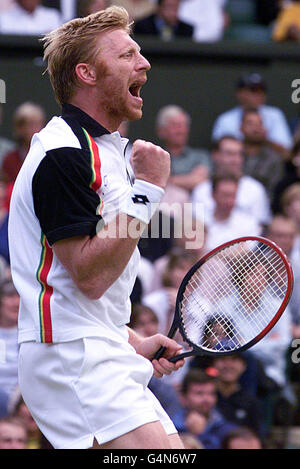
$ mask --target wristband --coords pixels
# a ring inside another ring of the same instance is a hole
[[[136,179],[127,198],[125,202],[122,206],[121,211],[133,217],[138,219],[147,224],[149,223],[159,204],[163,196],[165,191],[161,187],[140,179]]]

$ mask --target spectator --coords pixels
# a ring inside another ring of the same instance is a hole
[[[0,389],[0,419],[7,416],[8,414],[8,406],[9,402],[8,395],[4,391]],[[0,365],[1,363],[5,357],[3,359],[1,355],[5,353],[5,350],[0,344]]]
[[[153,263],[154,262],[161,257],[169,253],[172,248],[174,237],[174,221],[173,217],[166,214],[161,210],[157,210],[140,238],[138,245],[141,256]]]
[[[279,180],[274,189],[272,204],[272,210],[274,214],[282,212],[282,208],[281,204],[283,192],[290,186],[296,183],[300,183],[300,139],[294,143],[286,163],[285,173],[281,180]]]
[[[289,41],[300,42],[300,0],[294,0],[283,5],[275,22],[273,30],[273,39],[276,41]]]
[[[132,328],[138,332],[138,333],[144,337],[148,337],[157,333],[159,328],[159,323],[158,318],[154,311],[149,307],[143,304],[135,304],[133,307],[130,322],[128,326]]]
[[[1,166],[4,155],[13,149],[14,145],[13,141],[10,140],[4,137],[0,137],[0,168]],[[2,121],[3,107],[0,103],[0,125],[1,127]]]
[[[282,227],[284,223],[288,225],[292,223],[294,224],[293,231],[293,237],[291,237],[292,244],[288,245],[289,249],[284,249],[286,253],[294,259],[300,261],[300,182],[290,185],[283,193],[281,199],[282,213],[285,217],[276,216],[278,217],[273,218],[278,221],[282,220]]]
[[[213,170],[213,174],[221,173],[225,174],[227,173],[234,174],[238,181],[238,190],[236,196],[236,208],[248,214],[252,217],[255,217],[260,225],[268,225],[271,215],[269,198],[265,189],[261,183],[250,176],[243,174],[243,166],[244,162],[243,155],[243,143],[239,140],[229,135],[222,138],[216,142],[212,151]],[[212,191],[212,179],[210,178],[195,187],[191,197],[193,206],[199,203],[203,204],[205,212],[205,223],[211,220],[215,207],[215,202]]]
[[[178,289],[183,278],[187,271],[192,267],[194,258],[190,256],[189,251],[178,251],[174,253],[171,252],[163,275],[162,284],[162,288],[151,293],[143,298],[143,303],[153,309],[159,320],[159,332],[164,333],[168,333],[174,315],[177,293]]]
[[[130,18],[136,22],[151,15],[155,13],[156,9],[156,0],[113,0],[114,5],[125,7],[124,8],[128,11]]]
[[[205,238],[206,234],[205,229],[204,222],[200,219],[184,217],[184,216],[175,221],[175,227],[179,224],[180,231],[177,236],[174,236],[172,251],[174,253],[179,252],[184,252],[188,250],[192,263],[196,263],[205,253]],[[161,257],[154,262],[154,273],[152,282],[153,286],[153,291],[162,288],[162,283],[163,273],[168,263],[170,253]],[[177,228],[175,228],[176,233]]]
[[[156,131],[159,138],[163,143],[164,148],[171,154],[171,173],[168,184],[170,186],[177,186],[190,192],[198,184],[207,178],[210,166],[209,153],[205,150],[195,148],[191,148],[188,144],[191,122],[191,117],[186,111],[179,106],[173,105],[169,105],[160,109],[157,116],[156,123]]]
[[[246,75],[242,75],[238,80],[236,92],[236,97],[238,105],[232,109],[220,115],[216,120],[214,124],[212,134],[213,140],[218,140],[224,135],[230,134],[240,139],[242,138],[241,125],[243,112],[248,109],[257,109],[261,115],[266,132],[267,140],[279,151],[285,155],[292,145],[292,136],[286,119],[282,111],[275,107],[266,104],[267,96],[267,87],[265,82],[261,75],[257,73],[251,73]]]
[[[228,174],[220,176],[216,175],[213,179],[212,186],[212,193],[215,204],[214,210],[211,218],[205,220],[207,230],[205,247],[209,251],[222,244],[232,239],[244,236],[257,235],[261,234],[261,228],[255,218],[235,207],[238,187],[238,179],[233,175]]]
[[[174,416],[173,421],[177,429],[181,433],[188,433],[196,436],[205,449],[220,449],[223,438],[237,426],[229,422],[220,414],[216,407],[217,399],[217,392],[215,379],[199,370],[195,369],[187,372],[183,380],[181,390],[181,399],[183,406],[178,413]]]
[[[27,431],[27,442],[26,449],[42,449],[45,447],[50,449],[51,445],[45,438],[42,434],[33,418],[28,409],[22,397],[17,389],[15,400],[13,404],[13,408],[11,414],[12,416],[22,422],[25,427]]]
[[[255,432],[248,428],[244,427],[243,428],[239,428],[232,431],[228,433],[225,437],[222,442],[222,449],[237,449],[239,450],[244,449],[248,450],[253,449],[263,449],[262,442]]]
[[[9,249],[8,240],[8,224],[9,210],[7,204],[8,193],[8,189],[7,185],[5,181],[1,180],[1,175],[0,178],[0,285],[5,273],[6,267],[8,267],[10,263]]]
[[[200,442],[194,435],[187,433],[182,433],[181,435],[180,433],[180,438],[183,444],[185,449],[204,449],[202,444]]]
[[[16,145],[15,149],[4,156],[2,167],[3,173],[8,183],[13,183],[15,180],[20,169],[29,150],[31,140],[34,134],[40,131],[45,124],[45,113],[42,107],[36,104],[30,102],[26,102],[22,104],[15,110],[13,118],[13,128]]]
[[[26,35],[40,35],[45,34],[58,27],[62,24],[62,19],[59,11],[53,8],[45,7],[41,5],[41,0],[16,0],[16,5],[1,14],[0,15],[0,33],[3,34]]]
[[[176,37],[192,38],[194,29],[192,25],[180,20],[178,16],[178,11],[181,0],[158,0],[158,3],[156,12],[136,22],[133,29],[133,33],[136,35],[149,35],[159,37],[163,40],[168,41]]]
[[[292,216],[291,208],[289,208],[290,202],[292,206],[295,201],[292,202],[293,194],[286,193],[286,200],[283,205],[285,215],[278,215],[273,218],[268,228],[267,235],[272,240],[283,250],[288,257],[292,265],[294,277],[294,285],[295,285],[289,305],[289,309],[291,313],[292,327],[292,336],[296,338],[300,337],[300,294],[298,286],[300,279],[300,244],[299,229],[294,218]],[[299,205],[300,184],[296,189],[297,204]],[[294,187],[290,186],[293,192]]]
[[[227,0],[201,0],[201,3],[197,0],[183,0],[180,5],[179,14],[180,19],[194,26],[194,32],[193,39],[198,42],[214,42],[222,39],[225,26],[227,25],[227,17],[225,11],[225,7]]]
[[[23,423],[17,419],[12,417],[8,417],[6,418],[0,419],[0,449],[26,449],[27,443],[27,432],[25,427]]]
[[[9,400],[18,386],[18,334],[17,327],[19,304],[19,296],[12,282],[7,281],[1,286],[0,297],[0,340],[4,341],[5,345],[5,360],[0,363],[0,388],[7,396]]]
[[[259,402],[255,397],[241,386],[240,379],[247,367],[247,358],[241,353],[237,353],[233,355],[220,356],[214,357],[213,364],[217,371],[217,385],[218,395],[217,408],[227,420],[235,423],[240,426],[247,426],[260,435],[261,427],[261,420],[262,416]]]
[[[286,356],[292,340],[292,320],[290,306],[288,305],[284,313],[280,318],[271,331],[256,344],[252,347],[251,352],[262,364],[266,373],[277,385],[283,393],[287,392],[289,394],[290,390],[288,386],[286,374]],[[266,237],[270,237],[269,232]]]
[[[266,138],[266,133],[261,116],[257,110],[253,109],[254,110],[247,110],[243,113],[241,129],[243,135],[244,151],[244,173],[256,179],[262,183],[266,189],[271,200],[274,189],[279,180],[282,179],[284,172],[284,162],[280,153],[270,146]]]

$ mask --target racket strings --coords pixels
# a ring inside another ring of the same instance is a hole
[[[181,300],[181,314],[184,328],[187,338],[194,344],[211,351],[234,350],[248,343],[260,334],[268,325],[276,313],[287,290],[288,279],[285,265],[280,255],[265,243],[249,240],[244,242],[231,245],[206,260],[191,277]]]
[[[285,275],[284,281],[286,282],[286,271],[282,259],[274,252],[271,253],[272,259],[268,259],[267,257],[262,257],[262,253],[260,251],[261,259],[268,264],[268,270],[266,273],[266,275],[270,276],[270,272],[274,271],[278,271],[279,266],[282,268]],[[278,292],[275,291],[270,282],[266,291],[266,295],[264,298],[264,308],[272,308],[272,301],[274,298],[274,296],[278,296]],[[246,289],[243,295],[247,297],[247,303],[254,309],[257,305],[257,301],[261,299],[257,297],[255,292]],[[257,316],[256,321],[257,326],[256,330],[262,329],[265,325],[266,321],[266,317],[264,314],[263,318],[265,322],[261,322],[262,317]],[[248,253],[245,258],[246,262],[247,260],[248,267],[252,268],[256,267],[252,256],[250,257]],[[264,282],[263,284],[262,279],[258,277],[256,280],[256,288],[258,289],[264,287]],[[245,266],[241,268],[241,272],[244,276],[246,273],[246,268]],[[284,293],[283,289],[280,289],[280,294]],[[237,260],[237,265],[242,263],[238,260]],[[241,310],[241,314],[243,314],[243,310]]]

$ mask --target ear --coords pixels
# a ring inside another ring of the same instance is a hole
[[[95,85],[96,81],[96,71],[94,66],[86,63],[78,63],[75,68],[75,72],[79,81],[84,83],[88,85]]]

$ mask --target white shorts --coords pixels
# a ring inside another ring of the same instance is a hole
[[[27,342],[21,344],[19,359],[19,380],[21,393],[28,408],[44,436],[57,449],[83,449],[92,447],[95,437],[99,445],[110,441],[144,424],[160,420],[167,434],[176,433],[176,429],[157,399],[147,387],[153,371],[150,361],[137,354],[129,343],[118,343],[105,338],[89,337],[70,342],[50,344]]]

